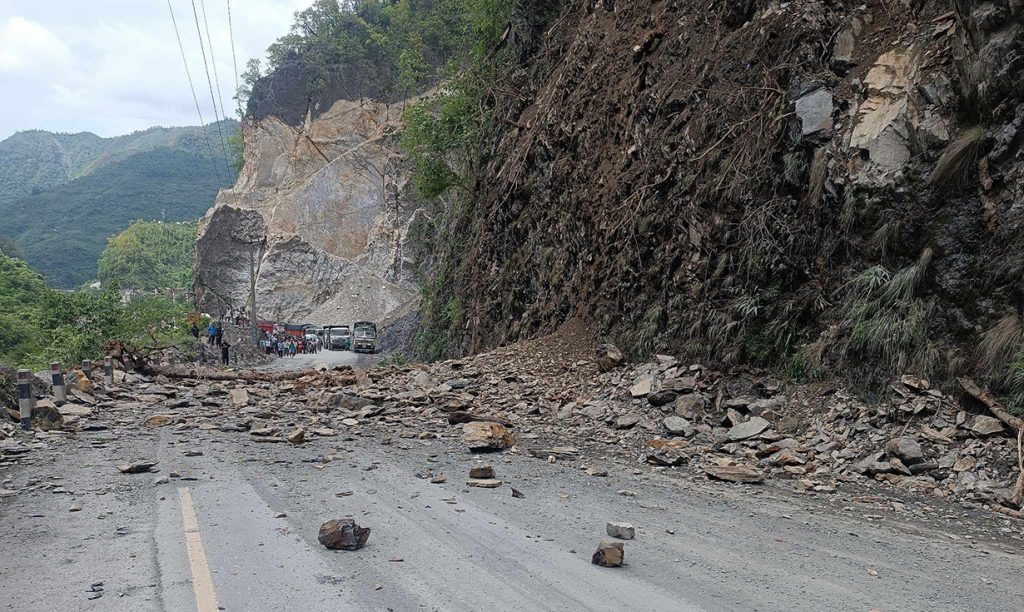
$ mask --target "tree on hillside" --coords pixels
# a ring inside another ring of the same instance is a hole
[[[104,285],[116,284],[124,288],[142,289],[185,288],[191,285],[193,248],[197,226],[193,223],[167,223],[152,221],[136,221],[123,231],[110,238],[99,260],[99,279]]]

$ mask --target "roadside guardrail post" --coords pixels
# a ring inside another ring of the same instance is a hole
[[[104,364],[103,368],[104,374],[104,382],[107,387],[112,387],[114,383],[113,368],[113,364],[112,357],[108,356],[104,360]]]
[[[87,359],[83,359],[81,369],[84,375],[92,382],[92,362]]]
[[[17,381],[19,393],[19,398],[20,420],[22,429],[27,431],[31,430],[31,416],[34,400],[31,384],[31,372],[27,369],[19,369],[17,373]]]
[[[66,403],[67,396],[66,391],[65,380],[62,367],[59,362],[52,362],[50,366],[53,389],[54,400],[55,404],[60,405]]]

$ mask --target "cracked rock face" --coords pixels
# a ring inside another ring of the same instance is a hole
[[[198,308],[215,316],[244,311],[250,293],[250,252],[254,260],[259,319],[327,324],[362,318],[380,320],[411,297],[406,261],[401,247],[417,209],[403,191],[409,183],[398,157],[394,137],[400,109],[381,104],[340,100],[318,117],[294,127],[272,116],[244,124],[245,163],[235,187],[220,192],[215,205],[199,223],[195,255],[195,285]]]

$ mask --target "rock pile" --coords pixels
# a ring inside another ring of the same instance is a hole
[[[360,373],[346,369],[299,373],[190,371],[199,378],[146,377],[119,372],[113,390],[99,383],[89,392],[72,388],[68,402],[56,409],[63,430],[104,429],[113,420],[150,428],[196,429],[246,435],[254,442],[301,444],[317,438],[382,430],[387,439],[459,439],[468,452],[512,450],[555,463],[611,454],[689,476],[752,485],[768,480],[789,481],[796,490],[828,495],[849,484],[882,483],[911,493],[956,498],[965,503],[999,504],[1013,516],[1021,506],[1012,489],[1018,473],[1016,442],[1008,427],[969,395],[961,400],[931,387],[928,381],[907,375],[892,384],[890,396],[879,404],[866,403],[840,388],[824,383],[793,385],[756,373],[722,373],[660,355],[653,362],[603,369],[591,346],[575,332],[517,344],[469,358],[423,365],[387,366]],[[32,449],[10,425],[0,430],[0,464]],[[481,465],[471,475],[474,486],[501,486]],[[607,471],[585,465],[590,476],[607,475]],[[40,419],[40,430],[58,421]]]

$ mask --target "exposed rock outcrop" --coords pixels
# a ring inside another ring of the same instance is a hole
[[[411,297],[409,275],[401,247],[416,208],[395,139],[401,107],[374,102],[339,100],[314,120],[311,111],[297,127],[270,114],[244,123],[245,163],[235,187],[220,192],[215,205],[200,222],[196,247],[195,276],[197,303],[202,310],[217,315],[241,311],[250,300],[250,254],[255,274],[258,317],[265,319],[325,324],[363,318],[378,320]]]

